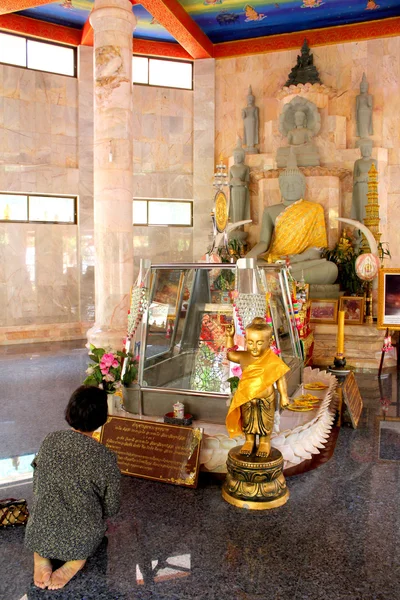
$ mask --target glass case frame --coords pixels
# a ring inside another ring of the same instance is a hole
[[[229,364],[224,355],[221,338],[225,323],[235,318],[232,296],[237,280],[237,268],[236,264],[186,263],[152,264],[148,269],[144,284],[149,291],[149,298],[140,329],[140,357],[138,378],[141,389],[140,415],[161,416],[172,410],[172,404],[179,399],[185,404],[186,410],[199,420],[221,423],[225,420],[229,395]],[[283,358],[291,368],[289,388],[297,386],[300,381],[303,366],[301,348],[295,321],[287,269],[286,265],[267,265],[257,268],[265,294],[273,278],[275,287],[272,295],[281,306],[280,317],[271,302],[271,317],[275,340]],[[207,379],[201,377],[202,360],[214,374]],[[211,322],[210,340],[203,331],[206,323]],[[279,321],[283,316],[287,329],[283,334],[279,327]],[[166,321],[159,314],[167,315]],[[164,304],[163,312],[158,309]],[[200,376],[195,378],[196,369]]]

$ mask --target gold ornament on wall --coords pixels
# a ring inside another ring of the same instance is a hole
[[[226,196],[224,192],[218,191],[215,196],[215,219],[217,231],[222,234],[225,230],[228,222],[228,205]]]

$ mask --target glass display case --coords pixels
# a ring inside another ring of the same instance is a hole
[[[220,423],[225,421],[229,391],[230,364],[226,357],[225,340],[225,326],[234,320],[239,344],[243,347],[244,339],[238,320],[237,298],[243,291],[243,277],[251,278],[251,269],[246,265],[247,274],[234,264],[189,263],[185,264],[152,264],[146,275],[145,285],[148,290],[148,305],[143,317],[140,336],[140,360],[139,383],[141,387],[141,414],[151,416],[161,416],[172,410],[172,405],[178,399],[185,404],[185,410],[199,420]],[[258,298],[268,298],[269,308],[276,345],[283,359],[291,369],[289,376],[289,391],[297,386],[301,379],[302,361],[300,344],[296,329],[290,292],[290,285],[286,266],[267,265],[261,268],[255,267],[257,272]]]

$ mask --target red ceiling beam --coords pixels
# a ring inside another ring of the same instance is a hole
[[[54,2],[54,0],[2,0],[0,4],[0,15],[7,14],[32,8],[43,5],[49,4]]]
[[[85,24],[82,31],[81,41],[81,45],[89,46],[93,46],[94,44],[94,36],[93,29],[90,23],[90,15],[89,17],[85,23]]]
[[[79,46],[81,42],[81,33],[79,30],[37,20],[19,15],[11,14],[0,15],[0,29],[2,30],[38,38],[67,44],[75,46]]]
[[[175,43],[154,41],[134,38],[133,41],[133,52],[136,54],[141,54],[149,56],[161,56],[169,58],[183,59],[187,60],[192,58],[190,54],[180,45]]]
[[[305,31],[236,41],[214,44],[214,58],[222,58],[295,49],[301,48],[305,37],[311,47],[372,39],[377,38],[395,36],[400,34],[400,17],[395,17],[374,21]]]
[[[140,0],[140,4],[165,28],[188,53],[194,59],[208,58],[213,57],[213,51],[214,47],[209,39],[192,19],[177,0]]]

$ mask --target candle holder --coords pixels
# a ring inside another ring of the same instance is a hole
[[[336,353],[334,358],[333,365],[328,366],[328,371],[340,378],[345,378],[350,372],[352,368],[346,368],[346,359],[343,353]]]
[[[334,367],[337,369],[344,369],[346,365],[346,359],[343,353],[337,353],[334,358]]]

